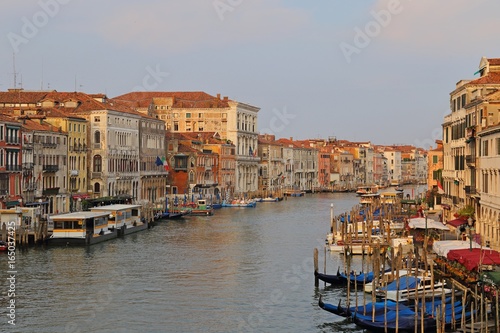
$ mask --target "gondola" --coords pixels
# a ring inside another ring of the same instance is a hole
[[[332,285],[346,285],[347,283],[347,279],[343,277],[342,276],[339,271],[338,267],[337,273],[333,275],[323,274],[316,271],[314,273],[315,276],[320,280],[324,282],[328,283]]]

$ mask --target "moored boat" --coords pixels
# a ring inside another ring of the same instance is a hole
[[[233,200],[229,202],[224,201],[223,200],[222,207],[245,207],[252,208],[256,207],[256,201],[252,200]]]
[[[1,241],[0,239],[0,251],[7,251],[8,247],[8,245],[5,241]]]
[[[189,215],[198,216],[210,216],[214,214],[214,210],[211,206],[207,204],[206,200],[202,199],[199,199],[196,203],[190,203],[189,205],[185,206],[186,208],[180,210],[187,210],[189,211]]]
[[[261,202],[278,202],[279,200],[279,198],[277,197],[268,197],[261,199],[260,203]]]
[[[117,228],[109,228],[108,223],[108,215],[112,212],[108,211],[83,211],[50,216],[50,218],[53,222],[54,226],[52,235],[48,238],[47,243],[50,245],[90,245],[112,239],[117,237]]]
[[[140,231],[148,228],[148,221],[141,217],[141,213],[142,205],[114,204],[115,205],[110,205],[94,207],[91,208],[91,211],[107,211],[109,215],[108,218],[109,227],[117,229],[118,233],[118,236],[122,236],[128,234]]]

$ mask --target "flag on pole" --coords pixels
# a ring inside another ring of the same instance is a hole
[[[444,194],[445,192],[440,181],[438,180],[437,179],[438,194]]]
[[[163,158],[161,160],[163,165],[165,169],[165,171],[169,171],[169,166],[168,162],[165,157],[161,157]]]
[[[155,163],[157,166],[162,166],[163,164],[163,163],[162,159],[158,156],[157,157]]]

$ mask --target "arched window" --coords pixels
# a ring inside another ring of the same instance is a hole
[[[102,157],[100,155],[96,155],[95,157],[94,155],[93,166],[93,171],[96,172],[101,172],[102,170]]]
[[[95,183],[94,186],[94,193],[100,193],[100,185],[99,183]]]
[[[101,139],[100,136],[100,131],[96,131],[94,134],[94,142],[96,143],[100,143]]]

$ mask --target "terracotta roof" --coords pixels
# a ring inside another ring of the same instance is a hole
[[[0,92],[0,103],[36,103],[43,99],[51,91],[26,91],[22,89],[10,89],[6,92]]]
[[[469,81],[467,84],[468,85],[490,84],[500,84],[500,72],[489,72],[488,74],[484,76],[474,80]]]
[[[59,128],[52,125],[39,120],[39,119],[35,120],[29,119],[27,119],[22,122],[22,126],[25,130],[32,131],[46,131],[62,133],[67,133],[64,131],[60,131]]]
[[[488,58],[487,60],[489,64],[490,65],[491,65],[495,66],[500,65],[500,58]]]
[[[150,105],[154,98],[173,98],[173,103],[172,107],[179,108],[224,108],[229,107],[228,100],[224,99],[222,100],[216,97],[203,92],[132,92],[114,97],[114,99],[131,102],[135,102],[137,106],[143,106]]]

